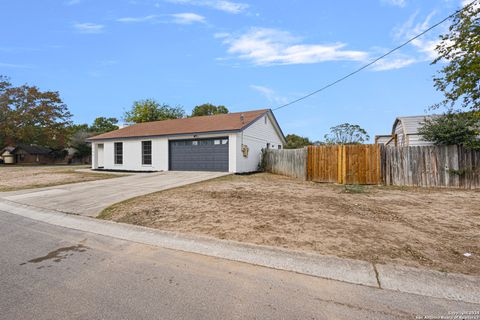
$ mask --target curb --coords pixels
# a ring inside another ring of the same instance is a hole
[[[202,236],[187,235],[144,227],[102,220],[43,209],[8,201],[0,200],[0,210],[35,220],[63,227],[139,243],[170,249],[194,253],[288,271],[382,289],[387,289],[439,298],[475,303],[480,303],[480,277],[457,274],[451,274],[400,266],[373,264],[365,261],[355,260],[295,251],[272,247],[241,243],[233,241],[223,240]]]

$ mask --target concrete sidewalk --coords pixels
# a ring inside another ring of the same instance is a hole
[[[116,178],[78,183],[42,188],[0,193],[0,199],[28,205],[40,208],[54,210],[67,213],[72,213],[87,216],[96,216],[105,208],[115,203],[123,201],[130,198],[138,196],[215,178],[230,174],[219,172],[177,172],[170,171],[166,172],[146,173],[136,173]]]
[[[480,277],[457,274],[451,274],[400,266],[373,264],[367,262],[293,251],[270,247],[254,245],[197,236],[187,235],[101,220],[35,208],[25,205],[21,205],[4,200],[0,202],[0,210],[54,225],[130,241],[144,244],[216,257],[315,276],[362,285],[434,297],[480,304]]]

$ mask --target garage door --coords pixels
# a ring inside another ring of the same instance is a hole
[[[222,137],[224,138],[207,139],[179,140],[169,141],[169,169],[175,171],[228,171],[229,168],[228,163],[228,137]]]

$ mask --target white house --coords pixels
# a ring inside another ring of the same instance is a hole
[[[433,145],[433,143],[429,141],[424,140],[422,136],[418,133],[419,128],[422,126],[426,119],[431,119],[438,116],[436,115],[425,115],[421,116],[405,116],[396,118],[392,127],[392,135],[377,135],[375,138],[375,143],[382,144],[389,146],[424,146]]]
[[[281,149],[286,142],[282,131],[270,109],[252,111],[150,122],[137,124],[89,138],[92,145],[92,168],[109,170],[146,171],[222,171],[238,173],[257,171],[261,157],[261,150],[265,148]]]

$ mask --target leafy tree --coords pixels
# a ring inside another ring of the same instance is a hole
[[[87,139],[92,136],[96,134],[97,133],[92,132],[87,129],[82,128],[78,128],[80,129],[76,131],[71,135],[70,144],[70,146],[76,150],[75,155],[76,156],[80,158],[82,158],[91,154],[91,144],[87,143]]]
[[[366,141],[370,138],[367,132],[358,125],[353,125],[348,123],[344,123],[330,128],[330,133],[325,135],[325,139],[326,143],[331,144],[357,144],[362,143]]]
[[[61,149],[66,143],[68,139],[70,120],[72,116],[68,110],[67,105],[63,103],[58,92],[49,91],[41,92],[37,86],[29,86],[25,84],[15,88],[6,77],[0,77],[0,140],[3,144],[14,143],[22,143],[35,144],[47,146],[53,149]]]
[[[475,2],[465,7],[463,11],[456,15],[450,28],[448,33],[440,37],[441,41],[436,48],[438,56],[431,64],[435,64],[443,61],[447,63],[439,72],[437,77],[434,77],[434,84],[435,88],[444,94],[444,101],[432,107],[445,106],[452,110],[458,102],[463,107],[475,110],[480,111],[480,9],[479,0]],[[453,119],[451,115],[446,119]]]
[[[4,147],[10,141],[7,141],[8,137],[6,136],[7,124],[7,120],[11,112],[8,102],[6,92],[7,88],[11,87],[11,85],[7,78],[1,75],[0,76],[0,148]]]
[[[304,137],[294,134],[289,134],[285,137],[287,142],[284,146],[285,149],[295,149],[302,148],[304,147],[312,144],[308,137]]]
[[[204,103],[206,104],[199,105],[193,108],[191,116],[193,117],[198,116],[202,116],[220,114],[225,114],[229,112],[229,111],[226,107],[222,105],[216,106],[212,104],[208,103]]]
[[[422,135],[424,140],[431,141],[437,145],[462,145],[468,148],[480,150],[480,112],[472,112],[456,113],[450,112],[440,116],[425,120],[423,124],[419,129],[419,133]]]
[[[161,104],[156,101],[152,99],[144,99],[146,100],[135,101],[130,111],[125,112],[124,117],[124,121],[131,123],[139,123],[162,120],[182,118],[186,115],[182,107],[172,107],[166,104]]]
[[[114,131],[120,128],[117,126],[118,120],[118,119],[113,117],[109,118],[103,117],[97,117],[94,121],[92,125],[89,129],[89,130],[98,134],[105,133],[110,131]]]

